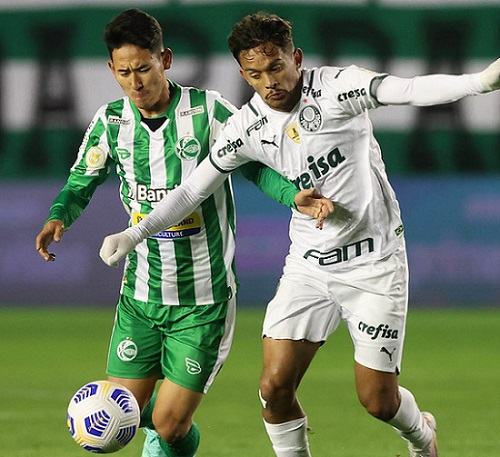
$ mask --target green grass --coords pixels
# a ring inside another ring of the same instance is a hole
[[[103,378],[109,334],[114,311],[98,309],[56,309],[0,308],[0,368],[0,455],[11,457],[82,457],[90,454],[80,449],[70,438],[65,421],[66,406],[73,392],[87,381]],[[430,409],[438,419],[440,453],[447,457],[484,457],[498,454],[500,366],[500,310],[461,310],[414,311],[410,314],[401,382],[415,394],[422,409]],[[391,428],[369,417],[358,403],[353,384],[351,341],[342,327],[320,351],[304,380],[299,393],[314,433],[309,437],[314,457],[386,457],[407,456],[406,445]],[[235,342],[229,360],[197,412],[196,419],[202,432],[202,442],[196,457],[270,457],[274,455],[263,428],[257,392],[261,358],[260,331],[263,309],[240,308]],[[143,439],[141,435],[117,455],[124,457],[140,456]]]

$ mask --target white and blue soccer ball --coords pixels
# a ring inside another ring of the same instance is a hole
[[[88,383],[80,388],[71,399],[67,412],[67,426],[75,442],[88,451],[96,453],[111,453],[119,450],[128,444],[136,434],[140,420],[140,409],[134,396],[129,390],[117,383],[102,380]]]

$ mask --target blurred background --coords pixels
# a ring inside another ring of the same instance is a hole
[[[292,20],[296,45],[305,51],[305,66],[354,64],[402,76],[442,72],[459,74],[480,71],[500,55],[500,0],[296,0],[292,1],[158,0],[0,0],[0,305],[96,305],[114,308],[119,293],[121,270],[107,268],[97,254],[103,237],[126,227],[127,217],[118,198],[117,179],[113,175],[98,191],[84,214],[65,235],[62,243],[52,246],[58,261],[46,265],[34,250],[34,241],[47,216],[49,206],[64,182],[88,123],[99,105],[123,96],[107,67],[107,56],[101,32],[108,21],[126,7],[138,7],[156,16],[164,27],[165,45],[173,49],[174,61],[169,77],[181,84],[217,90],[239,107],[252,95],[238,73],[238,68],[227,50],[226,39],[232,26],[245,14],[264,9]],[[456,103],[433,108],[387,107],[371,113],[376,136],[381,145],[389,176],[399,198],[406,230],[411,274],[411,303],[413,307],[500,307],[500,92],[466,99]],[[265,305],[274,292],[288,247],[288,211],[263,196],[240,176],[233,176],[238,212],[237,264],[241,285],[240,305]]]

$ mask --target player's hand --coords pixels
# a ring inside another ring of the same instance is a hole
[[[499,58],[485,69],[480,74],[481,81],[487,90],[488,91],[492,91],[500,89],[500,58]]]
[[[54,253],[49,253],[48,248],[52,240],[59,243],[64,233],[64,223],[60,220],[52,220],[47,222],[42,230],[36,238],[36,249],[41,257],[46,261],[54,261],[56,256]]]
[[[303,190],[296,194],[294,199],[297,209],[302,213],[317,219],[316,228],[322,229],[325,218],[334,211],[334,207],[333,202],[322,195],[314,188]]]
[[[104,263],[112,267],[117,267],[120,261],[128,254],[133,251],[138,244],[126,230],[106,237],[104,238],[99,254]]]

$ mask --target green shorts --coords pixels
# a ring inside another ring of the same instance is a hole
[[[114,377],[139,379],[155,376],[164,377],[177,384],[194,391],[206,393],[226,359],[233,339],[235,319],[235,297],[223,303],[211,305],[179,306],[168,306],[141,302],[122,295],[117,306],[115,321],[108,354],[107,374]]]

